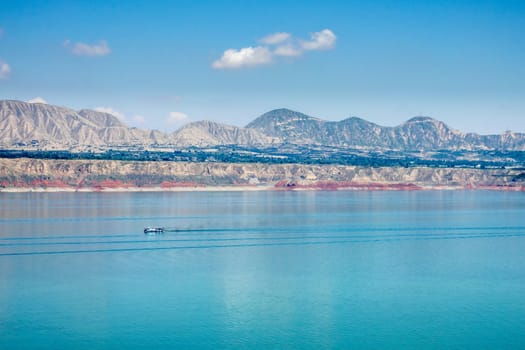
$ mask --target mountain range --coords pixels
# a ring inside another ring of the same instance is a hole
[[[327,121],[287,109],[276,109],[262,115],[243,128],[209,121],[202,121],[190,123],[171,133],[129,127],[118,118],[107,113],[84,109],[79,111],[52,105],[9,100],[1,100],[0,105],[0,148],[22,147],[29,145],[36,145],[41,148],[70,149],[95,147],[138,146],[203,147],[221,145],[238,145],[258,147],[275,146],[280,144],[297,145],[318,145],[347,148],[410,150],[476,150],[480,149],[513,150],[525,150],[525,134],[510,132],[498,135],[481,135],[473,133],[464,133],[454,129],[442,122],[428,117],[414,117],[402,124],[394,127],[381,126],[356,117],[352,117],[341,121]]]

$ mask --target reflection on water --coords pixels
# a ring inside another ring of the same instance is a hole
[[[68,348],[141,348],[148,347],[253,348],[517,348],[525,346],[524,323],[525,261],[525,198],[522,193],[452,192],[256,192],[190,193],[38,193],[0,194],[0,342],[9,349]],[[179,231],[151,237],[141,233],[145,226],[177,227]]]

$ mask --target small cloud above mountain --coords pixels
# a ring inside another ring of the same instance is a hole
[[[169,115],[166,120],[167,123],[172,125],[177,124],[179,124],[189,119],[188,115],[184,113],[180,112],[170,112]]]
[[[136,115],[133,117],[133,121],[138,124],[143,124],[145,121],[145,117],[141,115]]]
[[[251,46],[238,49],[227,49],[220,58],[212,63],[212,68],[217,69],[234,69],[251,67],[269,64],[275,62],[275,57],[298,57],[303,55],[306,51],[329,50],[335,48],[337,36],[329,29],[325,29],[321,31],[312,33],[309,40],[298,39],[293,37],[290,33],[283,32],[279,32],[267,35],[258,41],[265,45],[253,47]]]
[[[11,67],[4,61],[0,59],[0,80],[8,78],[11,72]]]
[[[111,107],[98,107],[94,108],[95,111],[110,114],[116,117],[122,121],[126,120],[125,119],[125,115],[121,112]]]
[[[33,98],[27,101],[29,103],[35,103],[48,104],[48,102],[44,99],[41,97],[36,97],[34,98]]]
[[[97,43],[93,44],[89,44],[81,42],[72,43],[69,39],[64,42],[64,47],[68,49],[72,54],[80,56],[87,56],[92,57],[101,56],[105,56],[111,53],[111,49],[108,44],[105,40],[101,40]]]

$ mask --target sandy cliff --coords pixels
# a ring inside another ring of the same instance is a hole
[[[233,163],[159,162],[90,160],[48,160],[19,158],[21,159],[0,159],[0,188],[7,189],[18,188],[22,189],[39,188],[147,188],[158,187],[165,188],[211,186],[270,186],[281,189],[408,189],[435,188],[495,188],[517,190],[523,190],[525,183],[523,173],[517,170],[495,169],[423,168],[376,167],[365,167],[328,165]]]

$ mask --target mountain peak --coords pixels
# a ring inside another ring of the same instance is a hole
[[[288,113],[299,113],[299,112],[286,108],[276,108],[278,109],[274,109],[267,112],[264,114],[271,114]]]
[[[320,145],[351,148],[395,149],[402,150],[471,149],[492,149],[525,150],[525,134],[508,132],[502,135],[479,135],[472,133],[465,134],[451,128],[441,121],[425,116],[414,117],[402,124],[394,127],[384,127],[357,117],[348,118],[342,121],[327,121],[285,108],[275,109],[264,114],[243,128],[207,121],[189,123],[173,134],[129,128],[118,118],[110,114],[89,110],[76,111],[63,107],[44,104],[34,104],[21,101],[0,100],[0,147],[11,147],[15,145],[26,145],[36,142],[42,147],[88,148],[115,145],[126,146],[164,144],[183,146],[231,145],[273,145],[281,143],[300,145]]]
[[[376,125],[376,124],[359,117],[355,116],[351,116],[351,117],[345,119],[339,122],[334,122],[337,123],[351,124],[366,125]]]
[[[321,122],[321,120],[296,111],[284,108],[272,110],[263,114],[247,125],[246,128],[255,129],[263,131],[269,128],[274,129],[272,128],[280,127],[293,123],[302,123],[304,122],[309,123],[313,122],[316,123]]]
[[[406,121],[406,124],[411,123],[428,122],[437,122],[437,120],[427,116],[415,116]]]
[[[77,112],[79,115],[100,126],[105,127],[127,127],[119,118],[112,114],[88,109],[83,109]]]
[[[243,128],[219,123],[207,120],[203,120],[190,123],[183,126],[172,135],[176,144],[187,146],[208,146],[228,144],[251,145],[269,144],[273,142],[272,138],[265,135],[255,130]]]
[[[245,127],[254,128],[261,125],[271,123],[279,123],[295,121],[320,121],[320,119],[312,117],[302,113],[292,110],[285,108],[281,108],[272,110],[263,114]]]
[[[42,103],[32,103],[23,101],[15,100],[0,100],[0,110],[9,111],[16,111],[20,113],[29,111],[58,112],[63,113],[74,114],[75,112],[74,110],[64,107]]]
[[[111,144],[135,144],[141,141],[141,132],[129,129],[117,118],[109,114],[88,110],[82,110],[78,112],[68,108],[46,104],[9,100],[0,102],[0,144],[9,146],[15,144],[26,144],[34,141],[43,146],[75,147],[79,144],[83,147],[104,146]]]

